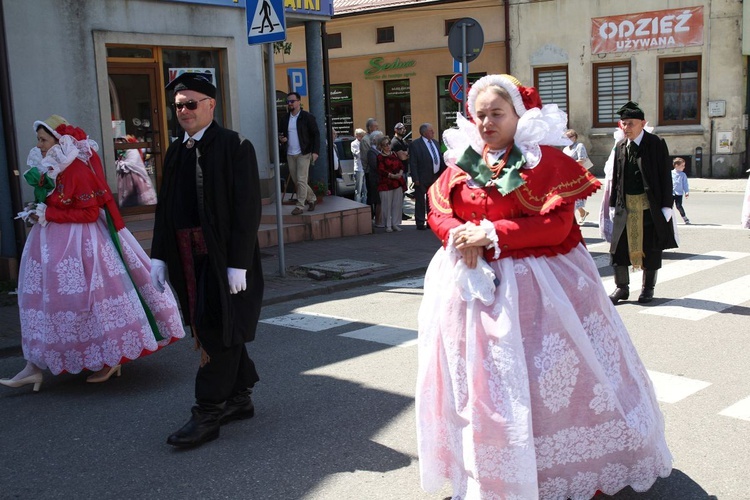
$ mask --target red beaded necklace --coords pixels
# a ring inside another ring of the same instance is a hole
[[[492,173],[492,179],[496,179],[500,174],[507,162],[514,143],[510,143],[507,147],[505,152],[502,157],[498,161],[493,164],[489,161],[489,153],[490,149],[489,145],[485,144],[483,151],[482,157],[485,163],[489,169]]]

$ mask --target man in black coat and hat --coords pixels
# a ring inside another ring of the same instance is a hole
[[[152,249],[152,282],[159,291],[164,289],[167,275],[178,296],[185,321],[190,324],[202,357],[195,384],[195,402],[190,420],[167,439],[168,444],[179,447],[193,447],[217,438],[221,425],[234,420],[251,418],[255,413],[251,395],[253,386],[259,379],[254,363],[248,355],[245,342],[253,341],[260,313],[264,284],[257,236],[261,217],[261,201],[257,161],[253,145],[237,133],[219,126],[214,120],[216,89],[209,74],[183,73],[165,87],[174,91],[174,108],[185,135],[170,145],[165,157],[163,180],[157,204]]]
[[[662,265],[662,250],[677,247],[671,222],[673,198],[672,193],[671,165],[665,140],[644,130],[646,124],[644,113],[635,102],[630,101],[617,111],[625,138],[616,145],[612,188],[609,203],[615,210],[611,248],[616,290],[609,296],[614,304],[629,297],[629,281],[628,266],[632,265],[634,269],[643,268],[643,281],[638,303],[647,303],[653,300],[657,271]]]

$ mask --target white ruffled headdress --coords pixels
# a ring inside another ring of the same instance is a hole
[[[97,143],[87,137],[79,141],[71,135],[63,135],[58,132],[60,125],[69,125],[65,119],[58,115],[52,115],[46,121],[34,121],[34,133],[40,125],[57,139],[58,143],[49,149],[44,157],[38,147],[32,148],[27,159],[27,165],[32,168],[36,168],[42,173],[46,173],[48,177],[54,179],[77,158],[86,163],[99,148]]]
[[[518,80],[510,75],[486,75],[472,85],[467,98],[468,111],[471,117],[475,115],[475,102],[479,93],[492,85],[505,89],[511,97],[515,110],[519,117],[514,142],[522,153],[526,161],[524,168],[534,168],[542,158],[540,145],[565,146],[573,143],[564,135],[567,128],[567,114],[558,108],[556,104],[542,105],[537,92],[533,87],[523,87]],[[475,124],[470,121],[459,112],[457,116],[457,128],[449,129],[443,133],[443,140],[447,148],[444,157],[446,163],[455,163],[469,146],[481,155],[485,144],[480,135]]]

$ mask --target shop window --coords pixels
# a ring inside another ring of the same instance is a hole
[[[395,125],[400,122],[405,124],[408,133],[411,129],[411,121],[410,82],[407,78],[400,80],[394,80],[384,81],[385,119],[385,128],[380,128],[388,137],[392,137]]]
[[[395,41],[394,29],[393,25],[389,27],[377,28],[377,44],[384,43],[391,43]]]
[[[659,125],[684,125],[700,123],[700,90],[701,60],[700,56],[692,56],[676,58],[665,58],[659,60]]]
[[[214,113],[214,119],[223,126],[224,116],[222,89],[220,80],[221,70],[218,51],[212,50],[165,49],[162,52],[164,81],[168,82],[185,72],[198,72],[210,74],[213,82],[217,89],[216,106]],[[169,143],[180,137],[182,132],[176,117],[174,107],[168,104],[167,109],[167,119],[169,138]],[[167,104],[173,97],[170,93],[167,97]]]
[[[568,113],[569,98],[568,91],[568,70],[567,66],[556,67],[534,68],[534,85],[538,91],[543,104],[555,104],[563,111]]]
[[[625,62],[593,64],[593,98],[594,108],[593,112],[594,118],[593,127],[610,127],[617,126],[619,119],[616,111],[630,100],[630,88],[631,72],[630,61]]]
[[[449,36],[450,31],[453,26],[456,22],[461,20],[457,18],[455,19],[444,20],[444,36]]]
[[[224,121],[220,58],[221,51],[212,49],[198,50],[169,49],[158,47],[148,47],[113,45],[107,47],[107,73],[113,144],[112,149],[102,149],[102,153],[113,154],[117,173],[116,185],[110,186],[124,214],[153,212],[162,175],[163,157],[170,143],[182,135],[174,108],[170,104],[173,99],[171,92],[164,91],[164,85],[180,74],[186,72],[201,72],[210,74],[217,89],[215,119],[221,125]]]
[[[328,33],[326,41],[328,49],[333,49],[342,48],[342,40],[341,33]]]
[[[329,100],[331,108],[331,123],[333,128],[340,137],[354,135],[353,116],[352,83],[343,83],[341,84],[331,84]]]
[[[453,75],[437,76],[438,102],[438,124],[437,128],[438,138],[441,138],[444,131],[455,126],[456,122],[456,114],[459,110],[459,103],[451,98],[448,86]],[[487,74],[485,73],[472,73],[468,75],[468,80],[470,85]]]

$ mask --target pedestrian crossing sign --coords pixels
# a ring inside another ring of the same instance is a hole
[[[282,41],[286,39],[285,22],[283,0],[247,0],[246,7],[246,11],[248,35],[248,44],[258,44]]]

